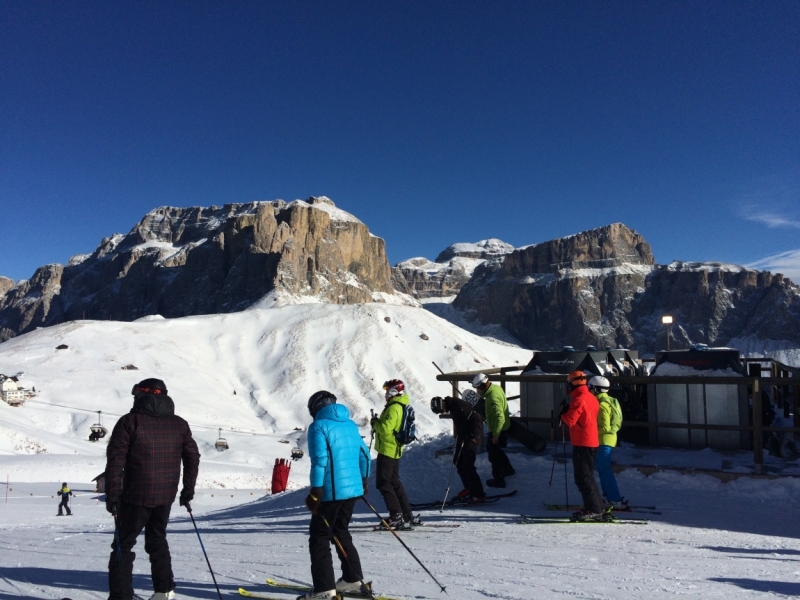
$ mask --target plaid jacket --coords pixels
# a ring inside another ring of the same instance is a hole
[[[118,420],[113,430],[107,449],[106,478],[106,495],[109,500],[117,500],[136,505],[150,507],[172,504],[177,494],[181,468],[183,463],[183,488],[193,493],[198,473],[200,454],[187,422],[174,414],[174,405],[169,396],[163,395],[142,394],[136,398],[132,411]]]

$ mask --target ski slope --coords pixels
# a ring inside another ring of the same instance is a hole
[[[151,376],[165,380],[178,413],[190,423],[202,454],[199,487],[266,489],[275,458],[287,458],[295,445],[306,451],[305,431],[311,420],[306,407],[308,396],[323,388],[335,393],[368,438],[370,410],[380,411],[384,404],[382,383],[391,378],[403,379],[417,410],[418,435],[423,438],[449,430],[449,422],[440,420],[427,408],[430,397],[452,393],[449,384],[436,381],[435,361],[445,371],[466,370],[528,362],[529,352],[518,347],[486,340],[456,327],[421,308],[377,303],[343,306],[317,303],[256,308],[239,313],[171,319],[150,316],[135,322],[81,321],[38,330],[0,344],[0,372],[10,376],[22,371],[19,384],[39,394],[19,409],[0,402],[0,476],[9,475],[13,481],[89,481],[104,470],[106,439],[96,443],[88,442],[89,427],[102,415],[103,425],[111,430],[118,417],[132,408],[132,384]],[[306,485],[308,460],[295,462],[289,489]],[[224,453],[214,450],[220,427],[231,448]]]

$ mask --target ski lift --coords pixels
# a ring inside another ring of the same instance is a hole
[[[303,450],[298,447],[296,447],[291,450],[291,456],[292,460],[297,460],[302,459],[304,455]]]
[[[103,426],[102,421],[102,412],[97,410],[98,414],[98,422],[90,426],[90,430],[89,441],[95,442],[103,438],[108,434],[108,430]]]
[[[215,444],[215,447],[217,451],[221,452],[229,449],[229,445],[225,438],[221,438],[221,428],[219,428],[219,437]]]

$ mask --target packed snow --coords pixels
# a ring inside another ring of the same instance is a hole
[[[131,405],[131,384],[149,376],[165,379],[178,413],[189,421],[202,453],[194,516],[223,595],[233,598],[239,587],[281,598],[295,597],[265,585],[266,577],[294,581],[310,580],[307,540],[308,515],[302,503],[307,490],[308,458],[293,462],[288,492],[268,495],[272,464],[298,446],[304,450],[308,395],[321,388],[331,389],[349,409],[367,439],[369,413],[382,407],[381,383],[398,376],[408,384],[417,413],[420,440],[409,447],[400,470],[412,503],[443,499],[452,456],[435,452],[451,447],[450,424],[427,410],[429,397],[450,393],[450,385],[436,381],[434,362],[447,372],[527,363],[530,352],[468,333],[421,308],[374,303],[352,306],[308,304],[284,306],[264,301],[262,307],[240,313],[168,320],[154,316],[133,323],[81,321],[33,332],[0,344],[0,373],[19,376],[20,385],[37,394],[18,409],[0,402],[0,477],[9,484],[0,488],[0,598],[107,598],[107,570],[114,524],[90,481],[103,470],[106,440],[87,442],[89,427],[100,419],[108,429]],[[516,496],[478,507],[422,510],[423,521],[447,526],[398,533],[447,590],[447,597],[461,600],[559,598],[726,598],[800,595],[798,493],[798,463],[767,456],[767,477],[752,477],[752,454],[624,447],[614,451],[620,489],[632,504],[657,507],[623,516],[650,519],[647,524],[517,524],[518,514],[565,515],[545,508],[542,503],[580,502],[563,445],[534,456],[512,441],[507,451],[518,473],[506,480]],[[403,600],[446,597],[390,533],[369,531],[376,518],[362,501],[354,518],[354,537],[367,577],[378,592]],[[176,502],[168,531],[179,598],[217,598],[192,522]],[[134,575],[136,593],[147,598],[152,591],[148,563],[140,538]],[[56,517],[60,482],[67,481],[75,493],[72,517]],[[368,501],[382,513],[386,510],[372,478]],[[213,449],[220,427],[231,448],[224,453]],[[491,476],[485,452],[476,463],[483,478]],[[462,487],[454,473],[450,497]]]

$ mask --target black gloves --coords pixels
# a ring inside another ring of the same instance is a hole
[[[180,494],[179,501],[179,506],[185,506],[188,512],[192,512],[191,509],[190,503],[194,496],[194,492],[191,490],[183,489]]]
[[[108,512],[114,516],[116,516],[118,512],[119,504],[118,500],[106,499],[106,508],[107,512]]]
[[[312,514],[316,514],[318,508],[323,494],[323,488],[311,488],[310,492],[307,496],[305,500],[305,504],[308,509]]]
[[[561,411],[559,413],[559,418],[563,416],[568,410],[570,405],[565,402],[567,401],[562,401],[561,407]]]

